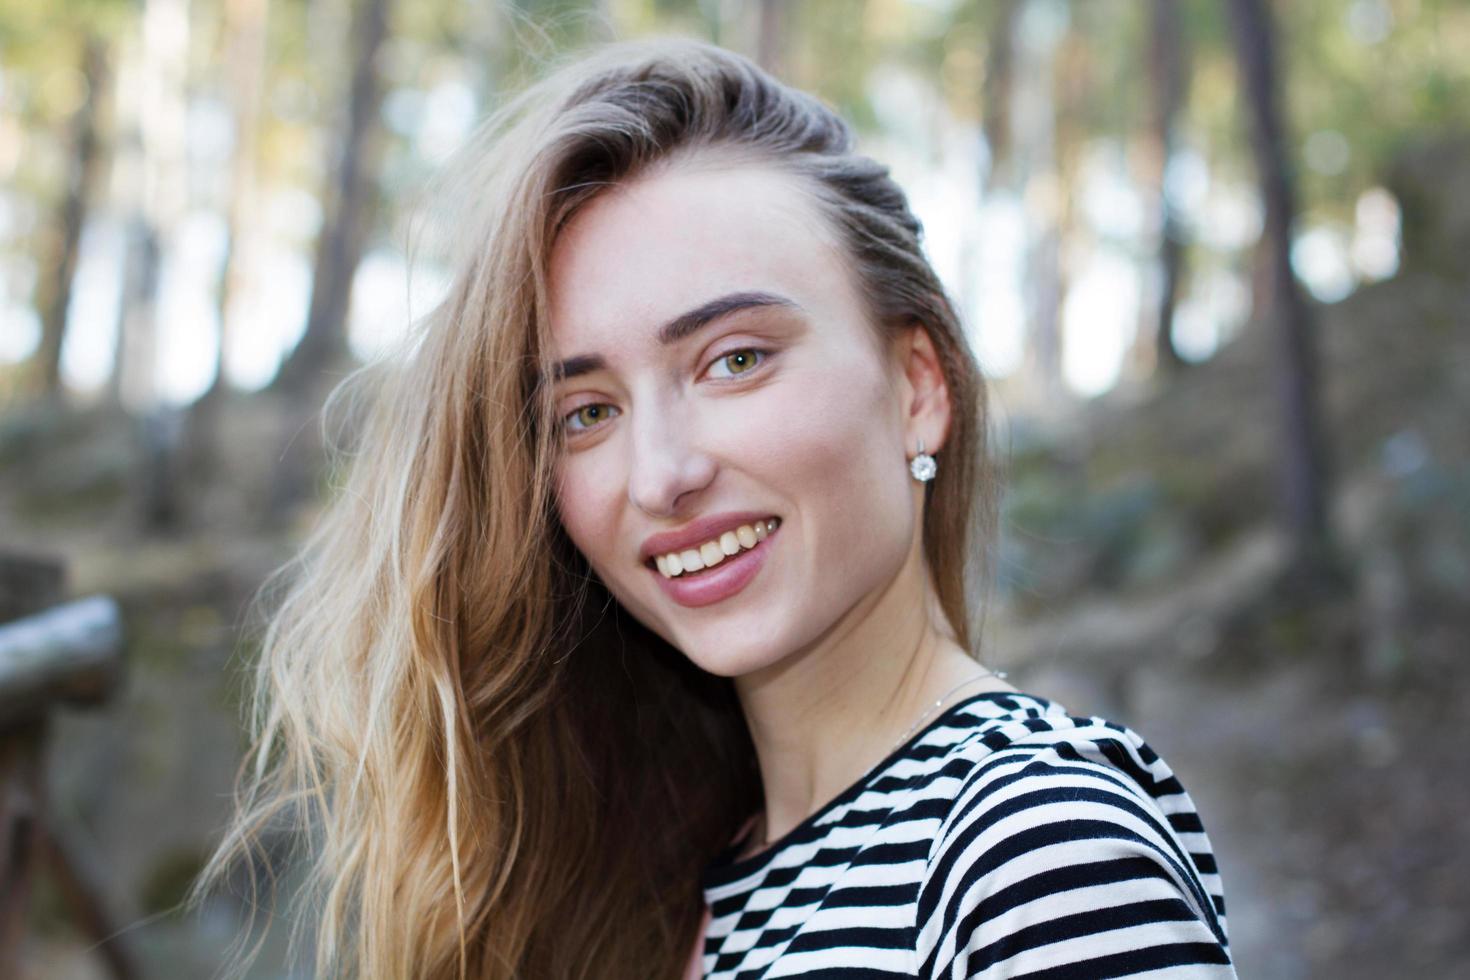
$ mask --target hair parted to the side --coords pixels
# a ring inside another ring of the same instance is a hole
[[[795,176],[814,196],[846,250],[879,335],[916,322],[926,328],[941,359],[953,413],[937,476],[928,486],[923,535],[929,571],[956,641],[978,654],[968,587],[987,572],[998,490],[986,447],[986,389],[953,307],[920,249],[921,228],[885,167],[854,151],[850,128],[819,100],[781,84],[746,58],[695,39],[610,42],[568,61],[495,112],[456,163],[460,236],[448,297],[418,325],[399,355],[353,376],[373,397],[341,490],[302,551],[261,593],[270,611],[253,677],[252,752],[242,768],[235,819],[189,896],[196,904],[284,818],[310,846],[294,946],[305,918],[312,920],[317,976],[381,978],[678,978],[700,919],[699,873],[762,798],[752,744],[729,680],[706,674],[620,608],[591,572],[558,523],[552,481],[560,435],[549,385],[548,259],[558,228],[605,187],[704,152],[762,162]]]

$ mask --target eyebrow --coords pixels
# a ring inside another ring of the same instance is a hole
[[[657,339],[660,346],[670,346],[684,339],[707,325],[736,312],[751,308],[777,306],[795,310],[802,309],[795,301],[773,293],[758,291],[743,291],[728,294],[711,300],[667,322],[658,330]],[[606,368],[606,361],[600,354],[574,356],[561,362],[553,369],[552,377],[556,382]]]

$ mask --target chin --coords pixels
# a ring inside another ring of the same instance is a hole
[[[706,672],[720,677],[735,678],[764,668],[780,661],[781,657],[771,655],[772,646],[766,644],[738,647],[708,643],[674,643],[689,660]]]

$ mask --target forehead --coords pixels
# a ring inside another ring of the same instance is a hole
[[[809,193],[790,175],[756,165],[682,166],[612,187],[587,203],[560,233],[550,256],[550,326],[559,354],[607,349],[645,334],[651,337],[659,325],[720,295],[757,290],[787,296],[805,308],[851,307],[857,301],[841,250]]]

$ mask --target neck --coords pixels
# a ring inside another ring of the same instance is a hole
[[[954,692],[950,702],[987,690],[1014,688],[985,671],[959,646],[942,615],[916,548],[904,568],[887,589],[858,605],[813,644],[765,668],[736,678],[736,687],[757,752],[766,804],[754,841],[779,838],[843,791],[895,748],[895,743],[931,708],[930,720],[943,712],[934,703],[964,681],[984,676]]]

